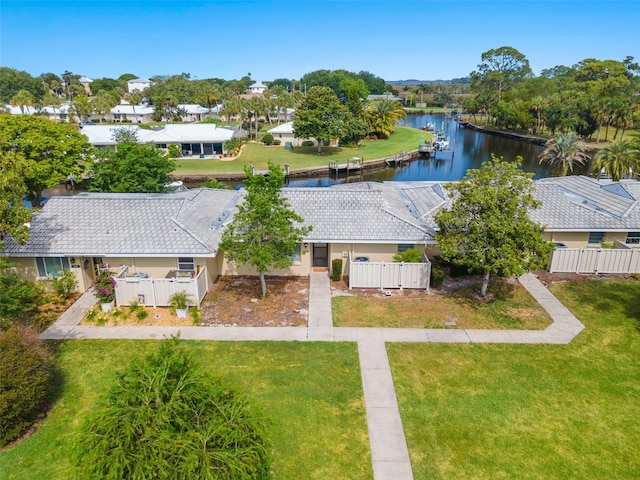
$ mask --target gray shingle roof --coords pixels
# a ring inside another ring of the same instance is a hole
[[[361,183],[334,186],[330,188],[288,188],[283,191],[294,210],[303,217],[305,224],[313,226],[313,230],[307,235],[306,240],[329,242],[419,243],[432,241],[432,231],[422,222],[412,216],[397,192],[381,184],[371,183]]]
[[[548,230],[601,231],[625,231],[640,230],[640,206],[637,199],[640,198],[640,187],[636,181],[610,182],[606,183],[584,176],[567,176],[536,181],[536,196],[542,203],[541,207],[531,213],[531,217],[536,221],[546,226]]]
[[[41,255],[130,256],[216,256],[223,226],[227,222],[231,211],[241,196],[241,192],[203,189],[196,189],[172,194],[97,194],[85,193],[70,197],[53,197],[32,219],[28,244],[21,246],[9,239],[5,239],[5,252],[14,255]],[[223,222],[217,221],[222,216]]]

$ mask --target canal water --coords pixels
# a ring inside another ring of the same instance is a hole
[[[522,170],[534,173],[536,179],[551,176],[551,168],[539,164],[538,156],[542,149],[542,146],[498,136],[481,133],[460,127],[451,116],[429,114],[410,114],[398,124],[420,129],[431,123],[435,124],[437,129],[446,129],[445,136],[449,137],[451,151],[438,151],[429,158],[415,160],[398,168],[390,168],[353,175],[327,175],[319,177],[289,180],[288,185],[297,187],[326,186],[340,183],[364,181],[454,181],[462,179],[468,169],[475,169],[490,158],[492,153],[507,160],[512,160],[519,156],[523,158]]]

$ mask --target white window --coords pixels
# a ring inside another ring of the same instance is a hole
[[[61,276],[63,271],[70,270],[70,266],[68,258],[64,257],[36,257],[36,262],[38,274],[39,277],[57,277]]]
[[[186,270],[195,271],[195,262],[193,257],[179,257],[178,260],[178,270]]]

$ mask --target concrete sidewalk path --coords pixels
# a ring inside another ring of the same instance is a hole
[[[86,311],[98,302],[92,292],[87,292],[50,327],[40,337],[44,339],[160,339],[180,333],[182,338],[190,340],[241,341],[338,341],[357,342],[358,348],[374,476],[374,480],[413,480],[412,469],[385,345],[389,342],[440,343],[567,344],[584,329],[584,325],[531,273],[521,276],[520,282],[550,315],[554,322],[544,330],[419,329],[387,328],[334,328],[332,322],[330,281],[327,272],[313,272],[310,276],[308,327],[125,327],[79,326]]]
[[[374,480],[413,480],[412,468],[401,419],[384,338],[376,332],[371,332],[366,339],[358,341],[358,347],[363,388],[373,470]]]

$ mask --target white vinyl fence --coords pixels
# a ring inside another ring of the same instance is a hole
[[[349,259],[349,288],[363,288],[398,289],[408,288],[429,290],[429,286],[431,265],[428,258],[424,257],[424,263],[384,262],[369,262],[353,261],[350,254]]]
[[[640,273],[640,249],[594,249],[569,248],[565,249],[556,249],[553,253],[549,270],[552,273],[560,272],[583,273]]]
[[[157,306],[169,306],[169,299],[174,293],[184,291],[189,295],[193,302],[199,306],[208,290],[208,280],[205,267],[193,278],[140,278],[127,276],[128,268],[124,267],[115,278],[116,282],[116,305],[128,305],[135,300],[141,305],[156,307]]]

